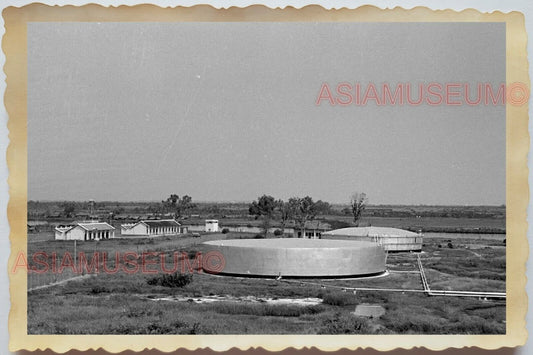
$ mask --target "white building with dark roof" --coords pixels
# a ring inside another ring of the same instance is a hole
[[[316,220],[306,221],[303,230],[293,225],[292,232],[293,230],[293,237],[300,238],[317,239],[321,239],[323,233],[331,229],[330,224],[326,223]]]
[[[215,219],[207,219],[209,220],[205,220],[205,232],[219,232],[219,221]]]
[[[106,222],[81,222],[67,225],[58,225],[55,229],[55,240],[80,240],[84,241],[95,240],[110,239],[115,238],[115,228]]]
[[[173,235],[182,234],[182,229],[180,223],[173,219],[168,219],[164,220],[143,220],[135,223],[121,224],[121,236],[147,237]]]

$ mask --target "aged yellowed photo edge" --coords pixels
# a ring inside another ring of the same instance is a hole
[[[110,352],[119,352],[129,349],[135,351],[152,348],[167,352],[180,348],[190,349],[209,348],[218,351],[234,348],[245,349],[258,346],[271,351],[277,351],[290,347],[298,348],[313,347],[328,351],[342,349],[371,348],[384,351],[400,348],[424,347],[433,350],[441,350],[450,347],[476,347],[488,349],[523,345],[527,338],[525,317],[527,312],[526,275],[526,262],[528,254],[527,229],[527,208],[529,195],[527,157],[529,146],[527,103],[521,106],[507,105],[506,131],[507,149],[506,155],[507,233],[513,237],[507,239],[507,333],[503,335],[345,335],[332,336],[320,335],[241,335],[228,337],[224,335],[134,335],[27,335],[27,278],[24,272],[11,272],[19,256],[25,255],[27,247],[26,221],[27,215],[27,48],[26,28],[28,22],[91,21],[143,22],[216,21],[224,22],[241,21],[396,22],[505,22],[507,30],[506,39],[507,83],[522,82],[529,88],[527,53],[527,38],[523,14],[518,12],[504,13],[499,12],[485,13],[470,9],[459,12],[448,10],[433,10],[422,7],[407,10],[399,7],[385,10],[368,5],[355,9],[326,10],[316,5],[301,8],[272,9],[257,5],[244,8],[216,9],[205,4],[191,7],[161,8],[153,5],[123,6],[108,8],[93,4],[78,7],[72,6],[54,7],[41,4],[32,4],[20,8],[10,7],[3,11],[6,33],[2,41],[2,48],[6,57],[5,71],[7,86],[4,99],[9,119],[8,125],[10,142],[7,153],[9,193],[8,216],[10,227],[11,252],[8,264],[10,283],[11,307],[9,317],[10,351],[22,350],[51,349],[57,352],[64,352],[73,349],[83,350],[102,348]]]

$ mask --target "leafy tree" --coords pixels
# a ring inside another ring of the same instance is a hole
[[[265,237],[268,232],[277,204],[276,200],[271,196],[267,195],[263,195],[256,200],[258,201],[253,201],[249,206],[249,214],[255,216],[256,219],[261,218],[262,222],[261,226],[263,230]]]
[[[281,228],[280,232],[282,233],[278,234],[283,236],[286,225],[289,221],[293,219],[296,212],[296,208],[297,208],[296,204],[290,202],[286,202],[280,199],[276,202],[277,206],[276,206],[280,216]]]
[[[71,218],[76,209],[76,204],[72,202],[65,202],[60,206],[63,208],[63,212],[64,214],[67,218]]]
[[[117,205],[112,211],[113,216],[114,215],[118,215],[124,213],[125,209],[124,208]]]
[[[317,202],[316,200],[315,207],[318,215],[319,214],[323,214],[321,215],[329,214],[331,211],[331,205],[327,202],[321,201],[323,200],[318,200]]]
[[[208,206],[207,206],[206,210],[209,214],[213,215],[217,215],[221,214],[221,212],[220,207],[216,204],[212,204]]]
[[[165,213],[172,213],[176,219],[180,218],[186,210],[196,207],[192,202],[192,198],[186,194],[180,198],[177,194],[171,194],[167,199],[161,202],[162,210]]]
[[[191,209],[196,207],[194,203],[192,201],[192,197],[191,197],[188,195],[184,195],[178,204],[179,212],[180,210],[179,216],[181,217],[184,211]]]
[[[354,192],[350,198],[351,210],[353,217],[353,222],[355,226],[359,226],[360,221],[362,214],[366,208],[366,207],[368,200],[365,193],[362,193]]]
[[[295,207],[294,219],[298,227],[302,233],[302,235],[305,235],[305,226],[307,222],[312,220],[316,217],[317,211],[317,206],[311,197],[307,196],[303,198],[296,198],[296,197],[289,199],[289,204]]]
[[[162,204],[152,203],[151,203],[145,208],[146,212],[151,213],[160,213],[162,210],[163,209]]]

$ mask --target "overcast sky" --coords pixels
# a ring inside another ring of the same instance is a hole
[[[327,82],[334,89],[337,82],[388,84],[394,87],[398,82],[423,83],[492,83],[495,87],[505,81],[505,23],[378,24],[354,23],[30,23],[28,29],[28,200],[162,200],[172,193],[191,195],[194,200],[223,201],[247,201],[267,193],[279,198],[307,195],[331,202],[347,202],[352,191],[365,191],[373,204],[505,204],[505,110],[503,106],[433,106],[353,105],[346,107],[315,104],[322,83]]]

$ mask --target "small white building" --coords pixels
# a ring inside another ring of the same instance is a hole
[[[135,223],[121,224],[121,236],[148,237],[170,235],[176,235],[182,233],[182,229],[180,223],[173,219],[168,219],[164,220],[145,220]]]
[[[321,239],[323,233],[331,229],[331,227],[328,223],[324,223],[319,221],[307,221],[303,229],[294,228],[293,232],[293,236],[299,238],[317,239]]]
[[[106,222],[82,222],[69,225],[58,225],[55,229],[55,240],[82,240],[86,241],[91,240],[98,240],[115,238],[115,228]]]
[[[219,221],[214,219],[208,219],[210,220],[205,220],[205,232],[218,232],[219,230]]]

